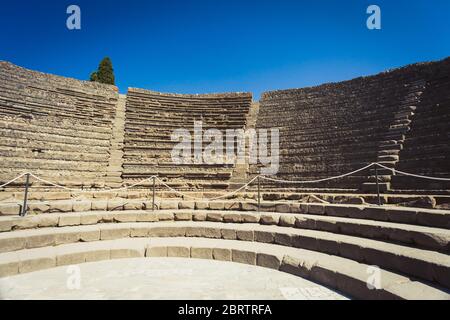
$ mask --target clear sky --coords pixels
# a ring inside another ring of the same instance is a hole
[[[359,0],[272,1],[260,0],[163,0],[159,1],[131,0],[52,0],[6,0],[0,2],[0,58],[31,69],[86,80],[104,56],[111,57],[115,69],[116,79],[121,92],[126,92],[128,86],[167,92],[188,93],[201,93],[235,91],[251,91],[257,100],[261,92],[276,89],[296,88],[372,74],[391,68],[415,62],[441,59],[450,55],[450,0],[375,0],[371,1]],[[366,9],[371,3],[381,7],[382,30],[368,30],[366,26]],[[72,3],[81,7],[81,30],[69,31],[66,27],[66,9]]]

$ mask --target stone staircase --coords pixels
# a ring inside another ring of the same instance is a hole
[[[123,158],[124,136],[125,122],[126,100],[126,95],[120,95],[117,103],[116,114],[113,125],[111,142],[109,163],[108,164],[106,178],[106,186],[110,187],[115,188],[122,186]]]
[[[236,163],[235,167],[233,171],[230,179],[229,190],[235,190],[241,187],[242,185],[247,183],[249,179],[249,175],[250,171],[249,166],[249,150],[248,145],[246,142],[245,151],[245,163]],[[260,105],[259,102],[253,102],[250,107],[249,113],[247,114],[246,121],[246,125],[245,130],[256,129],[256,124]]]
[[[56,212],[23,217],[13,216],[0,216],[0,277],[4,277],[56,267],[94,261],[134,257],[186,257],[232,261],[271,268],[303,277],[337,290],[353,298],[364,299],[449,299],[450,280],[448,276],[450,269],[450,216],[448,211],[353,205],[304,204],[280,202],[263,202],[258,212],[256,202],[217,201],[205,202],[195,202],[171,200],[157,200],[157,210],[125,209],[138,207],[111,202],[105,211],[87,205],[76,212]],[[370,271],[377,271],[380,280],[370,288]]]
[[[426,82],[423,80],[419,80],[411,83],[407,95],[397,111],[394,115],[394,120],[388,129],[379,145],[377,160],[377,162],[387,167],[394,169],[399,161],[399,154],[402,149],[407,134],[410,130],[410,126],[413,120],[415,114],[416,106],[414,105],[420,103],[420,97],[425,89]],[[364,183],[363,182],[362,190],[372,192],[377,190],[376,173],[378,173],[378,187],[381,193],[390,190],[392,177],[395,173],[391,170],[382,168],[371,168],[370,171],[369,181]]]

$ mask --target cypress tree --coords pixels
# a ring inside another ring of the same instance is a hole
[[[94,81],[106,84],[115,85],[115,78],[112,63],[110,58],[109,57],[105,57],[100,63],[97,71],[92,73],[90,79],[92,81]]]

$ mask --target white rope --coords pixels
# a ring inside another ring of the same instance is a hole
[[[306,183],[314,183],[326,181],[336,179],[342,178],[359,172],[367,169],[371,167],[377,163],[372,163],[368,165],[366,165],[366,166],[351,172],[337,176],[320,179],[316,180],[304,181],[295,181],[276,179],[264,176],[261,176],[261,178],[269,181],[283,183],[303,184]]]
[[[12,183],[28,174],[37,180],[46,184],[69,191],[79,192],[107,193],[127,190],[142,184],[155,178],[164,186],[173,192],[187,198],[198,200],[216,200],[226,198],[239,192],[247,187],[257,179],[259,178],[269,181],[283,183],[287,183],[300,184],[321,182],[346,177],[367,169],[375,165],[388,170],[401,174],[418,178],[442,181],[450,181],[450,178],[442,178],[413,174],[390,168],[379,163],[371,163],[359,169],[341,175],[315,180],[305,181],[285,180],[272,178],[260,175],[253,178],[250,181],[239,188],[229,193],[213,198],[203,198],[193,197],[177,190],[168,185],[157,176],[152,176],[129,186],[115,189],[99,190],[95,190],[75,189],[66,187],[41,178],[31,173],[26,172],[7,182],[1,185],[0,184],[0,189]]]
[[[405,172],[397,170],[396,169],[387,167],[379,163],[376,163],[379,167],[390,170],[394,172],[399,173],[403,175],[410,176],[418,178],[433,180],[446,181],[450,181],[450,178],[442,178],[427,176],[423,175],[419,175]]]
[[[157,179],[160,183],[170,190],[186,198],[189,198],[195,200],[216,200],[229,197],[230,196],[235,194],[244,189],[252,183],[259,177],[257,176],[256,176],[247,183],[239,188],[235,190],[224,195],[212,198],[203,198],[193,197],[184,193],[181,192],[171,187],[165,183],[165,182],[158,178]]]
[[[29,174],[33,177],[39,181],[52,186],[66,190],[74,192],[86,192],[101,193],[105,193],[121,191],[127,190],[134,187],[144,183],[154,178],[157,178],[157,176],[152,176],[129,186],[124,187],[115,189],[98,190],[94,190],[76,189],[66,187],[41,178],[33,174]]]
[[[28,174],[29,173],[24,173],[20,175],[13,179],[9,181],[4,184],[0,185],[0,188],[2,188],[14,182],[19,179]]]

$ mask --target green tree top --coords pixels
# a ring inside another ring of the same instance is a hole
[[[100,63],[97,71],[91,73],[90,77],[90,81],[93,81],[102,83],[106,84],[115,85],[115,79],[114,72],[111,60],[109,57],[105,57]]]

